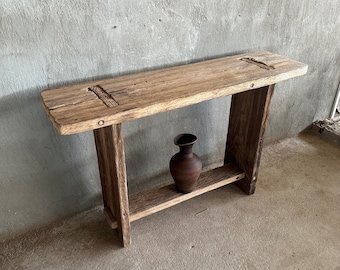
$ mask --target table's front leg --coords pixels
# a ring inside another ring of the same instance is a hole
[[[231,105],[225,157],[225,163],[232,162],[240,168],[245,171],[245,178],[237,182],[237,185],[247,194],[253,194],[255,191],[262,149],[264,133],[269,110],[270,103],[274,89],[274,85],[270,85],[262,88],[251,90],[233,95]]]
[[[96,146],[98,161],[100,175],[102,187],[103,198],[105,210],[117,220],[117,225],[118,233],[124,247],[131,244],[129,213],[129,207],[127,186],[126,169],[125,161],[124,144],[122,134],[122,126],[120,124],[110,126],[94,130],[94,134]]]

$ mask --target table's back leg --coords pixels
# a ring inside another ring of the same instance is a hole
[[[122,126],[120,124],[110,126],[94,130],[94,134],[96,146],[98,161],[100,175],[102,187],[103,198],[105,210],[109,212],[117,221],[118,233],[121,239],[123,246],[127,246],[131,244],[129,213],[129,207],[127,186],[126,169],[125,161],[124,144],[122,134]]]
[[[255,191],[262,149],[263,139],[271,99],[274,89],[274,85],[270,85],[262,88],[251,90],[233,95],[231,105],[225,156],[225,163],[232,162],[240,168],[245,171],[245,178],[235,183],[247,194],[253,194]]]

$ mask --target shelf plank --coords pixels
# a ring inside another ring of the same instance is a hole
[[[148,190],[131,197],[129,200],[130,208],[130,220],[131,222],[152,214],[170,207],[212,190],[213,190],[244,178],[246,173],[231,163],[229,163],[221,167],[202,173],[199,179],[196,187],[192,192],[185,194],[178,192],[173,184]],[[109,211],[104,210],[105,216],[111,228],[117,228],[117,223],[116,221]]]
[[[42,91],[41,95],[43,106],[50,119],[59,133],[64,135],[78,133],[128,121],[187,106],[211,99],[259,88],[305,74],[307,70],[307,65],[270,52],[255,52],[245,54],[220,58],[184,65],[133,74],[102,80],[73,85],[60,88]]]

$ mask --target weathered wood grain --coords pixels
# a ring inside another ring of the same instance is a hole
[[[57,130],[62,134],[72,134],[94,129],[94,133],[103,195],[105,217],[112,228],[117,228],[124,247],[131,244],[130,222],[162,210],[229,183],[236,182],[242,190],[248,194],[254,193],[256,184],[266,122],[275,83],[305,74],[307,70],[307,65],[269,52],[257,52],[205,61],[193,64],[135,74],[43,91],[41,95],[43,107]],[[145,191],[128,199],[124,147],[121,123],[131,120],[197,103],[227,95],[233,95],[231,104],[228,135],[226,144],[225,165],[221,167],[201,174],[197,187],[191,193],[183,194],[176,191],[174,184]]]
[[[262,149],[264,133],[269,110],[270,103],[274,89],[274,85],[268,86],[233,95],[231,104],[229,124],[226,147],[225,158],[225,164],[231,162],[235,164],[240,168],[245,171],[245,178],[237,182],[237,185],[247,194],[253,194],[255,190]]]
[[[145,72],[92,82],[85,83],[43,91],[41,95],[45,110],[56,128],[62,134],[72,134],[120,123],[197,103],[219,97],[238,93],[250,89],[258,88],[291,78],[305,74],[307,70],[307,65],[269,52],[256,52],[195,63],[181,66]],[[104,101],[89,88],[99,86],[114,102],[107,98],[112,106],[106,106]]]
[[[130,228],[128,195],[127,186],[126,171],[124,147],[123,141],[121,124],[111,126],[95,130],[94,129],[94,134],[97,152],[98,162],[102,187],[104,206],[106,210],[117,220],[118,233],[124,247],[130,245],[131,241]]]
[[[192,192],[186,194],[180,193],[176,190],[175,184],[171,184],[166,186],[160,187],[145,191],[131,197],[129,201],[130,207],[130,220],[131,222],[152,214],[170,207],[212,190],[213,190],[244,178],[245,174],[244,172],[231,163],[224,166],[202,173],[199,178],[197,185]],[[117,220],[105,210],[105,215],[112,229],[118,226]]]

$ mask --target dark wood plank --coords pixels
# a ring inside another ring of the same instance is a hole
[[[130,245],[131,241],[129,213],[129,207],[127,185],[126,171],[124,147],[121,124],[119,124],[99,129],[94,131],[99,167],[103,193],[104,207],[117,221],[118,233],[124,247]]]
[[[93,131],[94,135],[97,157],[101,183],[103,200],[104,207],[109,209],[109,210],[114,216],[115,210],[115,205],[112,196],[113,193],[108,191],[113,190],[112,185],[110,172],[109,157],[107,145],[105,138],[105,128],[100,128],[102,129],[97,129]]]
[[[247,194],[253,194],[255,191],[263,143],[263,138],[271,100],[274,89],[274,85],[268,86],[233,95],[230,112],[229,126],[227,138],[225,158],[225,163],[232,162],[240,168],[245,171],[245,178],[237,182],[237,185]]]

